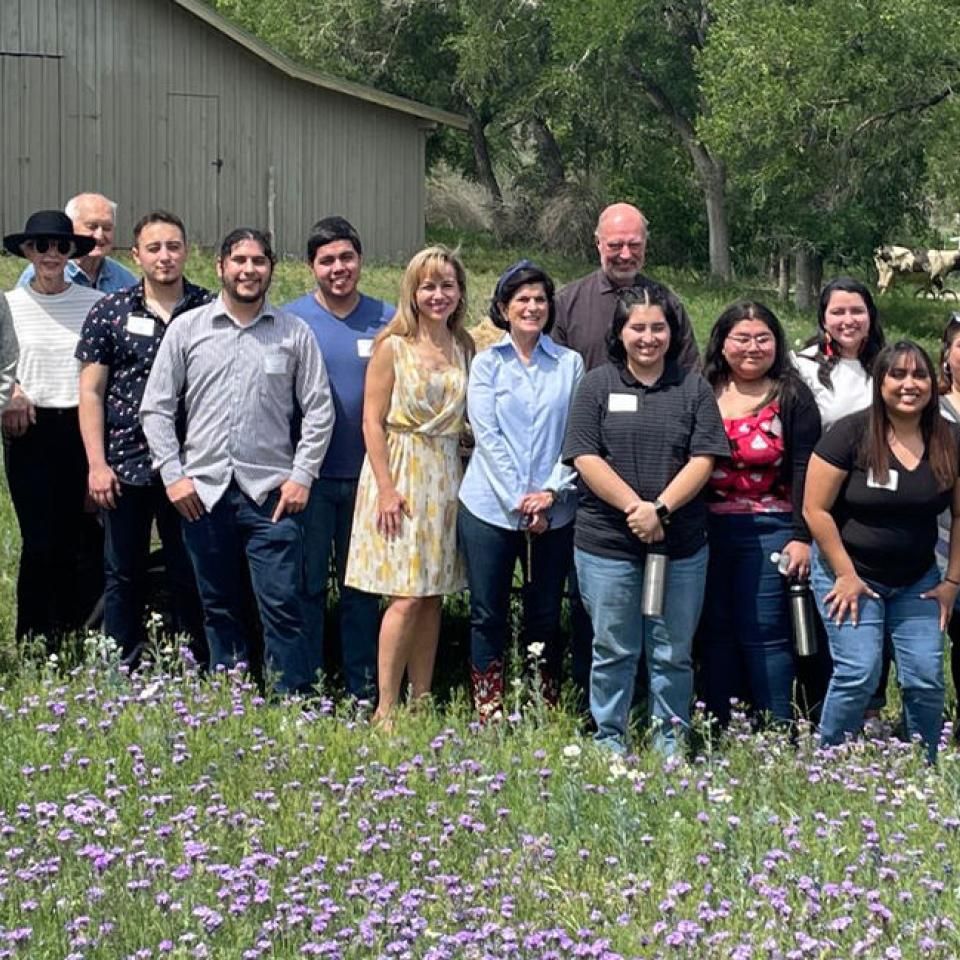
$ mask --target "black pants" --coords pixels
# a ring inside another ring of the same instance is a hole
[[[8,438],[5,445],[7,479],[22,538],[21,558],[17,586],[17,638],[44,635],[50,650],[55,650],[63,633],[83,629],[97,607],[102,588],[102,533],[95,514],[84,512],[87,486],[87,463],[81,439],[76,408],[59,409],[36,408],[36,421],[22,437]]]
[[[152,526],[155,519],[162,546],[167,590],[164,603],[164,628],[172,633],[186,635],[195,658],[203,665],[207,659],[207,647],[203,627],[203,615],[191,565],[182,542],[180,516],[169,501],[163,486],[157,481],[149,485],[139,486],[123,483],[114,509],[103,511],[105,534],[105,550],[104,633],[116,640],[120,646],[124,662],[134,666],[138,663],[146,643],[145,610],[148,601],[156,603],[157,597],[150,597],[149,566]]]

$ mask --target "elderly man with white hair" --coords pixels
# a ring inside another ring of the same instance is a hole
[[[64,211],[72,221],[77,235],[93,237],[95,243],[93,249],[88,253],[68,261],[64,271],[64,279],[68,282],[94,289],[103,293],[114,293],[133,285],[138,281],[132,272],[107,255],[113,250],[117,203],[98,193],[81,193],[67,201]],[[23,272],[18,281],[18,286],[25,286],[34,278],[34,269],[32,263]]]

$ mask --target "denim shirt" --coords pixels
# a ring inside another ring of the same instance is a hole
[[[458,498],[478,518],[500,528],[520,529],[522,519],[517,507],[523,495],[548,489],[555,492],[556,500],[548,515],[552,527],[570,524],[576,512],[575,471],[559,461],[574,389],[584,373],[584,363],[578,353],[554,343],[547,335],[540,336],[527,366],[521,360],[508,334],[501,341],[477,355],[471,366],[467,397],[468,415],[476,443]]]
[[[121,264],[109,257],[105,257],[95,280],[92,284],[91,280],[75,261],[69,260],[64,269],[64,277],[67,282],[95,289],[105,293],[117,293],[137,283],[137,277]],[[28,264],[18,279],[17,286],[26,286],[35,276],[33,264]]]

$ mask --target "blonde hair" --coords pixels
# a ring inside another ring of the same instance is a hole
[[[473,340],[465,326],[467,307],[467,293],[465,269],[457,253],[442,245],[434,245],[420,251],[412,257],[406,268],[401,282],[399,302],[394,317],[376,337],[375,344],[395,334],[409,341],[416,338],[419,326],[419,313],[416,302],[417,290],[425,278],[439,276],[444,266],[449,265],[453,267],[460,291],[460,299],[456,308],[447,321],[448,328],[465,353],[468,360],[473,356],[475,349]]]

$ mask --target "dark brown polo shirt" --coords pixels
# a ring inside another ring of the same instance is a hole
[[[551,335],[555,342],[577,351],[582,357],[588,371],[609,362],[606,339],[614,314],[617,289],[602,271],[598,270],[566,286],[556,295],[556,319]],[[683,305],[673,292],[665,288],[678,317],[682,343],[678,359],[679,366],[686,371],[699,370],[700,360],[694,333],[690,319]],[[655,282],[638,273],[634,283],[639,286],[651,285]]]

